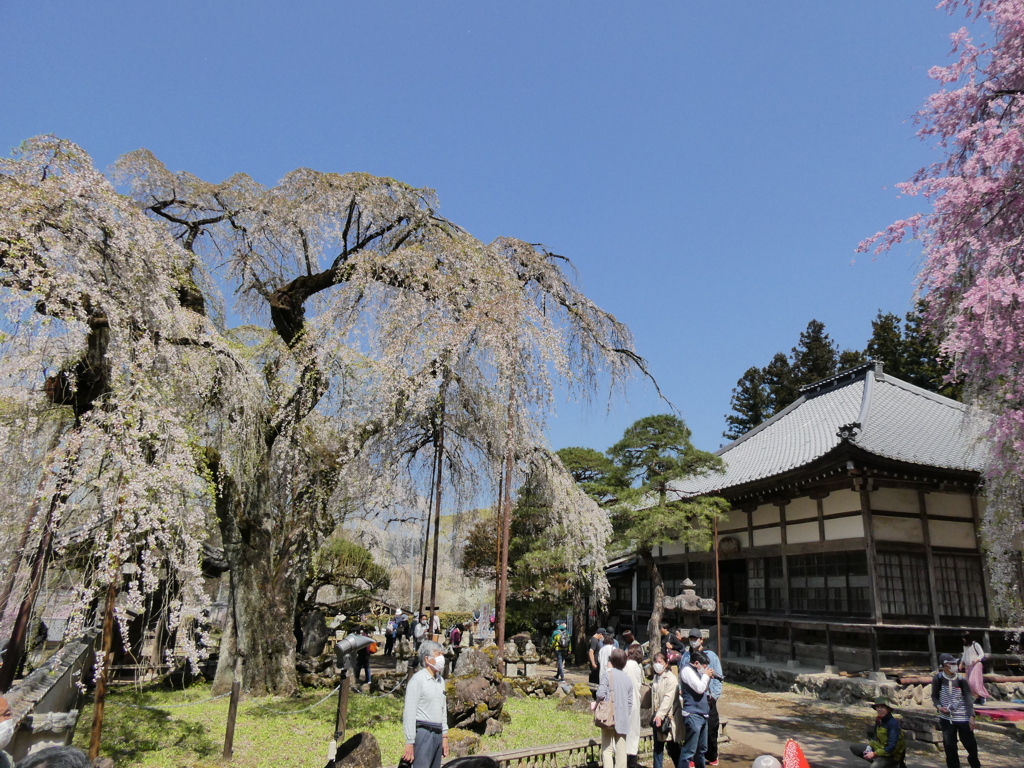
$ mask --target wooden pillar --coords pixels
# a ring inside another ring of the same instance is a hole
[[[880,671],[881,666],[880,659],[878,636],[876,627],[872,626],[869,630],[869,638],[872,667],[874,671]]]
[[[756,655],[759,657],[763,657],[763,647],[761,625],[759,621],[755,621],[755,641]]]
[[[825,630],[826,632],[827,660],[827,665],[835,667],[835,653],[830,624],[826,624]]]
[[[752,517],[753,513],[753,509],[747,509],[746,512],[747,522],[748,542],[748,546],[753,547],[754,545],[754,537]]]
[[[787,622],[789,650],[789,656],[791,661],[795,661],[796,659],[795,638],[793,626],[791,622]]]
[[[882,614],[881,595],[879,583],[877,555],[873,530],[873,522],[871,510],[869,493],[864,486],[864,480],[861,478],[859,491],[860,495],[868,573],[872,603],[872,613],[873,619],[876,624],[882,623]]]
[[[925,551],[927,575],[928,580],[927,591],[930,597],[932,613],[932,621],[935,626],[941,626],[938,591],[940,583],[938,577],[930,537],[930,527],[927,512],[926,493],[922,490],[917,491],[919,508]]]
[[[938,669],[938,659],[935,632],[934,628],[930,628],[928,631],[928,644],[931,669]]]
[[[817,513],[817,521],[818,525],[819,541],[824,542],[826,538],[824,520],[823,497],[816,497]]]
[[[786,516],[785,511],[788,500],[774,502],[778,509],[780,530],[782,570],[784,586],[782,594],[783,606],[783,612],[788,616],[791,612],[790,583],[787,548]]]
[[[981,560],[983,579],[983,592],[985,619],[991,626],[992,620],[989,611],[989,607],[992,603],[991,598],[991,591],[990,576],[987,564],[987,557],[982,556]],[[980,517],[978,507],[978,499],[976,493],[971,493],[970,498],[973,525],[975,532],[977,548],[984,554],[980,537]],[[1021,593],[1022,600],[1024,598],[1024,586],[1022,586]]]

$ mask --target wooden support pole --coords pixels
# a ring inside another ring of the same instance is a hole
[[[827,660],[827,665],[834,667],[836,666],[835,656],[835,652],[832,635],[831,626],[830,624],[826,624],[825,630],[826,634]]]
[[[510,444],[506,452],[506,459],[501,520],[502,544],[500,555],[499,578],[499,600],[496,609],[496,617],[495,626],[496,644],[500,654],[498,668],[500,674],[505,674],[504,659],[505,627],[507,593],[508,583],[508,562],[511,518],[511,486],[513,466],[513,458]]]
[[[443,421],[437,431],[437,438],[435,444],[435,458],[436,472],[434,485],[435,497],[434,538],[433,545],[429,624],[429,629],[433,632],[436,607],[436,595],[439,542],[439,533],[442,499],[442,473],[444,458],[444,443],[445,431]]]
[[[718,521],[716,516],[714,523],[714,547],[715,569],[716,611],[717,652],[721,659],[724,655],[724,646],[722,638],[722,628],[721,619],[722,601],[720,577],[719,545],[718,526]]]
[[[938,669],[938,661],[937,648],[934,628],[929,628],[928,633],[928,646],[931,669]]]
[[[872,626],[869,631],[869,640],[870,644],[871,660],[873,671],[880,671],[881,666],[878,637],[876,627]]]
[[[877,559],[869,492],[865,488],[865,480],[861,478],[855,478],[855,486],[859,480],[861,506],[867,564],[872,605],[872,614],[875,624],[882,624],[882,610]]]
[[[237,711],[240,697],[242,670],[241,658],[237,653],[237,642],[236,644],[236,655],[227,720],[224,746],[222,754],[224,759],[231,759],[233,752],[233,741],[237,717]]]
[[[939,589],[940,583],[937,575],[935,559],[932,549],[930,534],[930,527],[927,512],[926,496],[924,490],[917,490],[920,520],[922,528],[923,542],[925,548],[926,568],[928,581],[926,591],[931,602],[932,622],[934,626],[941,626],[941,621],[939,601]]]

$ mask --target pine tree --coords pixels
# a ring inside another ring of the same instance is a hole
[[[664,582],[652,549],[661,543],[681,541],[706,550],[711,544],[713,521],[730,509],[726,499],[706,496],[680,499],[670,490],[672,481],[687,477],[702,476],[722,469],[723,461],[713,454],[696,449],[691,442],[689,427],[675,415],[654,415],[639,420],[626,430],[622,439],[607,451],[618,467],[623,484],[619,503],[613,509],[613,525],[620,538],[633,543],[640,559],[646,566],[651,581],[653,602],[648,637],[656,637],[663,613]]]
[[[733,390],[730,405],[734,413],[725,415],[728,427],[723,436],[731,440],[736,439],[771,416],[771,400],[765,384],[765,373],[761,368],[751,367],[742,376]]]

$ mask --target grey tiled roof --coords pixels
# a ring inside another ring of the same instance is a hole
[[[718,451],[727,466],[724,473],[683,480],[674,485],[676,492],[688,496],[719,492],[798,469],[827,454],[843,441],[837,434],[841,426],[861,422],[861,427],[851,442],[862,450],[881,457],[922,466],[981,472],[984,465],[986,444],[982,436],[988,420],[961,403],[927,391],[882,372],[881,364],[869,363],[803,389],[799,399],[778,414]]]

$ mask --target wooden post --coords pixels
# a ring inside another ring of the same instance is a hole
[[[832,667],[836,667],[835,656],[835,651],[832,637],[831,626],[830,624],[826,623],[825,629],[826,633],[827,659],[827,664]]]
[[[782,593],[783,609],[784,614],[791,615],[791,590],[788,557],[788,542],[786,526],[786,507],[788,501],[774,502],[778,509],[780,533],[780,544],[783,579],[783,589]]]
[[[871,655],[873,671],[880,671],[881,667],[877,631],[876,627],[871,626],[869,630],[869,638]]]
[[[338,747],[343,743],[347,726],[347,716],[350,688],[350,682],[348,678],[348,658],[342,663],[338,707],[336,715],[336,720],[334,738]]]
[[[721,592],[719,558],[719,549],[718,520],[716,516],[713,529],[714,543],[715,573],[716,607],[716,617],[717,647],[718,654],[720,658],[724,656],[724,647],[722,639],[721,624],[722,597]]]
[[[224,759],[231,759],[233,752],[233,740],[237,716],[237,710],[240,697],[242,666],[241,658],[238,652],[236,640],[236,654],[227,721],[224,746],[222,754]]]
[[[878,577],[877,555],[873,531],[873,522],[871,510],[869,493],[864,486],[866,479],[860,478],[860,494],[868,574],[872,603],[873,620],[877,624],[882,624],[882,616],[881,595]]]
[[[934,628],[929,628],[928,633],[928,644],[931,669],[938,669],[938,659],[935,632]]]
[[[790,661],[796,661],[795,635],[793,626],[791,622],[787,622]]]
[[[498,671],[505,675],[504,656],[506,603],[507,598],[508,576],[508,563],[511,515],[511,493],[510,488],[512,480],[513,458],[510,438],[506,453],[503,502],[501,518],[502,544],[500,555],[499,580],[499,601],[496,607],[495,636],[499,655]]]
[[[939,602],[939,581],[937,574],[934,555],[932,549],[930,535],[930,528],[927,513],[926,495],[923,490],[917,490],[919,509],[925,550],[927,577],[928,579],[927,592],[930,598],[932,613],[932,622],[934,626],[941,626],[941,622]]]
[[[112,644],[115,602],[118,590],[118,585],[115,580],[120,574],[121,569],[117,568],[108,587],[104,611],[102,638],[102,657],[101,668],[96,682],[94,711],[88,755],[91,762],[99,756],[100,741],[105,703],[105,697],[109,670],[112,654]]]
[[[760,622],[755,622],[755,633],[756,643],[755,641],[756,654],[760,660],[763,656],[763,647],[761,626]]]
[[[429,623],[429,629],[433,632],[436,604],[437,569],[439,546],[439,531],[442,497],[442,474],[444,455],[444,444],[445,430],[443,420],[437,430],[437,437],[435,443],[435,458],[436,472],[434,484],[435,498],[434,537],[432,559],[431,592]]]

